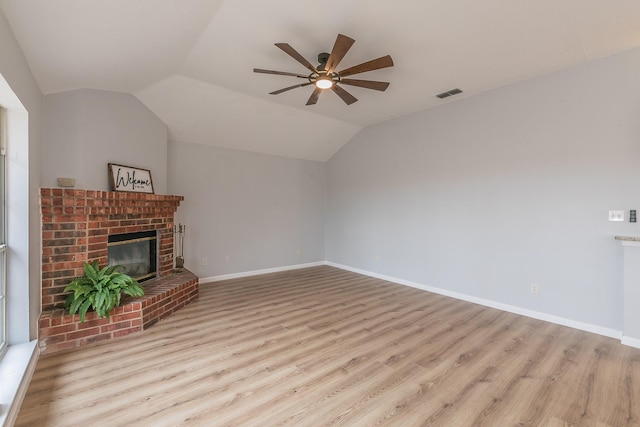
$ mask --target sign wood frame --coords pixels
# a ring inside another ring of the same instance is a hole
[[[117,191],[134,192],[154,194],[153,184],[150,170],[112,163],[108,163],[109,178],[111,191]]]

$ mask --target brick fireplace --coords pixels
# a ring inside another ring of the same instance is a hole
[[[40,319],[40,351],[46,353],[79,346],[141,330],[198,297],[198,277],[187,271],[177,274],[173,272],[174,216],[180,203],[185,198],[181,196],[53,188],[43,188],[40,192],[42,220],[42,305],[43,313]],[[83,263],[97,260],[100,266],[106,265],[108,256],[108,240],[110,235],[154,231],[157,235],[158,254],[157,271],[158,277],[144,282],[145,297],[129,301],[115,310],[109,319],[99,319],[92,313],[88,313],[87,322],[80,324],[77,316],[70,316],[61,310],[66,299],[63,289],[73,278],[83,274]]]

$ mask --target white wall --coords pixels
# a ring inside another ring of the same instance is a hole
[[[606,328],[622,330],[622,306],[621,249],[613,235],[640,235],[640,224],[607,222],[607,210],[640,210],[640,50],[636,50],[443,105],[443,106],[364,129],[328,162],[328,181],[326,257],[328,261],[425,285]],[[529,291],[532,283],[539,284],[537,296]]]
[[[326,179],[326,163],[280,157],[188,143],[169,141],[169,190],[171,194],[183,195],[185,199],[178,210],[176,221],[187,225],[185,241],[185,266],[202,278],[315,262],[324,261],[324,235]],[[202,265],[203,258],[207,258],[208,265]]]
[[[24,343],[37,336],[38,320],[40,313],[40,221],[39,204],[41,111],[42,95],[32,75],[27,62],[14,37],[4,15],[0,12],[0,73],[2,80],[0,91],[0,104],[8,108],[9,135],[8,158],[8,192],[7,196],[9,208],[8,216],[9,226],[7,237],[11,249],[8,256],[8,293],[11,299],[8,309],[9,321],[8,339],[10,344]]]
[[[76,179],[76,188],[86,189],[109,190],[108,172],[107,163],[112,162],[151,170],[155,194],[167,194],[167,126],[135,97],[129,94],[106,91],[83,89],[44,96],[44,159],[42,170],[42,182],[44,187],[57,187],[57,177],[70,177]]]

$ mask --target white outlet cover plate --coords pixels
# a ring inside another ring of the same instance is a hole
[[[624,211],[609,211],[609,221],[624,221]]]

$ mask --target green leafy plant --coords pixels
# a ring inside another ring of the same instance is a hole
[[[120,304],[121,294],[137,297],[144,295],[144,290],[135,279],[128,275],[117,271],[122,266],[107,266],[100,269],[96,260],[90,264],[84,262],[84,275],[74,279],[65,287],[64,292],[71,292],[66,301],[65,307],[72,316],[78,311],[80,318],[80,322],[84,322],[86,313],[90,308],[103,318],[108,317],[112,309]]]

